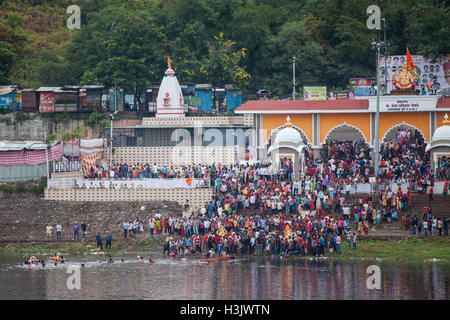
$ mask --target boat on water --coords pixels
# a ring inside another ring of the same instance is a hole
[[[200,259],[201,262],[209,262],[220,261],[224,261],[232,259],[234,259],[234,257],[230,256],[224,256],[224,257],[208,258],[204,259]]]
[[[296,251],[280,252],[280,255],[283,256],[283,255],[288,256],[295,254],[299,254],[299,252],[297,249]]]

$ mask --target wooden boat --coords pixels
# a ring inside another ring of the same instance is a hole
[[[224,261],[232,259],[234,259],[234,257],[229,256],[226,256],[222,257],[210,258],[204,259],[200,259],[201,262],[209,262],[220,261]]]

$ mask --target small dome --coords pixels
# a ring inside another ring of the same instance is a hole
[[[432,140],[432,141],[443,140],[450,140],[450,127],[449,125],[445,125],[438,128],[436,130],[433,135]]]
[[[302,138],[300,132],[295,129],[291,127],[286,127],[279,131],[277,135],[276,136],[275,143],[288,142],[296,143],[300,143],[302,142]]]
[[[442,123],[443,125],[437,128],[434,133],[432,139],[433,142],[439,140],[450,140],[450,122],[448,119],[447,113],[444,118],[445,119]]]

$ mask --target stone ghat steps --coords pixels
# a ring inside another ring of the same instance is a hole
[[[399,212],[399,220],[404,214],[408,214],[412,212],[419,215],[420,219],[423,212],[423,208],[426,206],[431,206],[433,214],[437,217],[446,217],[450,216],[450,196],[446,199],[443,198],[442,195],[433,195],[433,201],[429,202],[428,199],[429,195],[423,195],[413,194],[411,197],[412,206],[409,206],[407,212]],[[242,209],[237,212],[245,216],[249,216],[257,214],[261,214],[259,208],[252,208],[248,209]],[[348,197],[346,197],[347,201],[358,203],[361,196],[357,195],[351,195]],[[379,201],[378,196],[374,195],[372,199],[372,203],[375,207],[379,205]],[[334,204],[333,204],[331,212],[334,213]],[[270,214],[270,210],[264,213],[266,214]]]

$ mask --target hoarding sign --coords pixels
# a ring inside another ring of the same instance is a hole
[[[418,79],[415,82],[415,90],[419,90],[420,95],[435,95],[440,88],[445,88],[450,86],[450,77],[444,76],[450,72],[450,54],[441,54],[438,58],[434,59],[427,57],[415,55],[412,55],[413,63],[417,70],[419,75]],[[395,88],[393,85],[393,74],[399,70],[406,62],[406,55],[395,55],[385,57],[381,56],[379,61],[380,65],[379,71],[380,83],[381,86],[385,85],[388,94]]]
[[[40,106],[39,108],[41,113],[47,113],[54,112],[54,103],[55,101],[53,92],[40,92]]]
[[[14,92],[10,92],[12,93],[4,94],[0,94],[0,108],[4,109],[8,109],[12,111],[14,111]]]
[[[385,106],[387,111],[392,111],[396,112],[403,111],[418,111],[419,107],[419,103],[415,102],[411,102],[408,100],[397,100],[393,102],[387,102]]]
[[[304,99],[307,100],[326,100],[327,97],[326,86],[305,86],[303,87],[304,91]]]

